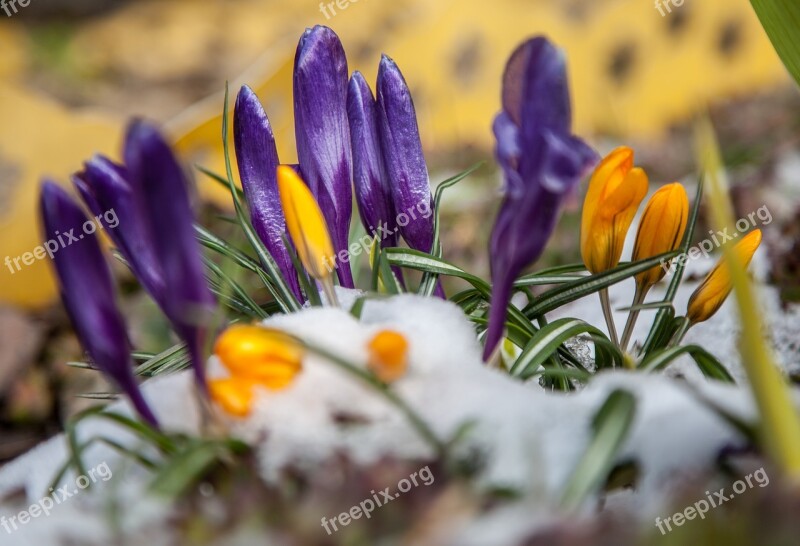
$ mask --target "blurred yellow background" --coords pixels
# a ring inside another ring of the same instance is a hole
[[[643,0],[341,0],[334,2],[283,0],[161,0],[64,2],[40,0],[11,17],[0,14],[0,260],[17,257],[41,244],[36,207],[39,181],[46,174],[65,184],[84,158],[98,152],[117,157],[126,118],[141,114],[164,124],[186,160],[221,172],[220,119],[224,81],[230,81],[233,94],[243,82],[255,87],[274,125],[282,161],[295,161],[291,95],[291,70],[297,40],[306,26],[329,24],[343,39],[351,70],[360,69],[372,83],[382,51],[394,58],[405,74],[416,102],[424,146],[429,155],[491,150],[491,120],[499,108],[500,77],[507,56],[524,38],[543,32],[564,49],[568,60],[578,134],[656,141],[670,128],[711,104],[788,85],[789,79],[746,0],[688,0],[668,13]],[[12,274],[4,264],[0,269],[0,301],[33,308],[51,301],[55,292],[47,262],[41,261]],[[205,180],[199,180],[203,195],[224,204],[226,196]],[[66,3],[73,13],[62,13]]]

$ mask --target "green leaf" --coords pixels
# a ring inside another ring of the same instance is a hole
[[[561,503],[566,510],[576,510],[589,494],[600,489],[612,470],[614,461],[626,438],[634,418],[636,403],[634,396],[625,390],[617,389],[611,393],[592,421],[593,437],[587,449],[575,468],[564,490]]]
[[[800,4],[795,0],[751,0],[752,5],[760,21],[779,56],[788,70],[794,78],[798,85],[800,85],[800,40],[798,40],[798,29],[800,29]]]
[[[711,354],[700,346],[694,345],[688,345],[676,347],[666,348],[652,351],[639,367],[646,372],[651,372],[662,370],[672,363],[675,359],[684,354],[689,354],[695,361],[701,372],[707,377],[725,382],[734,383],[733,378],[722,364]]]
[[[283,241],[298,277],[302,289],[306,295],[311,306],[320,307],[322,306],[321,298],[317,287],[310,278],[307,273],[289,240],[286,234],[282,234]]]
[[[453,186],[466,178],[482,166],[484,162],[482,161],[473,165],[466,170],[440,183],[435,190],[433,202],[434,226],[434,235],[432,247],[432,251],[435,256],[441,258],[442,256],[442,248],[440,240],[440,207],[443,194],[445,190]],[[429,272],[424,274],[419,289],[419,294],[426,296],[431,296],[434,292],[436,287],[438,274]]]
[[[578,335],[589,333],[593,339],[607,339],[604,333],[595,327],[579,319],[563,318],[541,327],[538,332],[533,335],[510,370],[510,374],[525,379],[531,377],[544,362],[554,354],[565,341]],[[617,349],[613,358],[621,364],[622,356]],[[599,351],[607,351],[609,346],[603,345],[595,345]]]
[[[156,475],[151,484],[150,488],[153,493],[169,497],[176,497],[188,489],[188,487],[200,480],[219,460],[220,454],[220,448],[218,444],[201,441],[195,441],[186,449],[169,460]]]
[[[613,285],[660,264],[664,260],[668,260],[677,255],[679,251],[674,251],[643,260],[620,266],[602,273],[583,278],[565,283],[556,288],[544,292],[522,311],[529,318],[535,318],[581,298]]]
[[[231,289],[232,294],[221,293],[221,294],[234,302],[240,310],[252,318],[258,318],[263,319],[269,316],[249,295],[240,285],[211,260],[203,255],[203,260],[206,267]]]

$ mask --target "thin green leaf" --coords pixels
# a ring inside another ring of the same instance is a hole
[[[673,347],[655,350],[650,353],[640,366],[643,371],[651,372],[663,370],[680,356],[684,354],[689,354],[695,361],[701,372],[707,377],[725,382],[734,383],[734,379],[722,364],[711,354],[700,346],[694,345],[684,345],[686,346]]]
[[[636,401],[632,393],[618,389],[612,392],[594,417],[592,425],[593,437],[587,449],[575,468],[564,490],[561,503],[566,510],[575,510],[581,505],[589,494],[600,489],[614,467],[614,460],[622,447],[634,418],[636,406]]]
[[[644,260],[620,266],[605,272],[565,283],[558,287],[544,292],[523,310],[525,316],[532,319],[586,296],[613,285],[660,264],[662,260],[667,260],[677,255],[679,251],[672,251]]]
[[[751,0],[751,3],[769,38],[782,61],[795,80],[800,86],[800,42],[798,38],[798,29],[800,29],[800,4],[795,0]]]

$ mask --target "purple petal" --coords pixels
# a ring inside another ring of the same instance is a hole
[[[356,71],[351,78],[348,90],[348,115],[353,151],[353,175],[356,198],[362,223],[369,234],[380,238],[382,247],[397,246],[397,225],[382,159],[376,121],[377,122],[376,105],[371,89],[360,72]]]
[[[115,288],[112,277],[95,235],[84,232],[83,224],[88,221],[81,210],[62,188],[51,182],[45,182],[41,189],[40,204],[45,237],[49,248],[53,247],[52,257],[60,284],[61,296],[79,340],[96,365],[115,382],[128,397],[143,419],[152,425],[157,427],[157,421],[141,394],[133,374],[129,343],[124,321],[115,303],[116,299]]]
[[[86,204],[95,216],[116,217],[117,225],[113,227],[106,222],[106,231],[131,268],[134,274],[155,300],[160,303],[164,297],[164,282],[159,263],[153,251],[153,238],[129,182],[127,170],[102,156],[97,156],[85,163],[84,171],[74,175],[72,180]]]
[[[278,189],[276,172],[279,162],[277,150],[271,126],[263,107],[254,92],[248,86],[243,86],[238,95],[234,112],[234,138],[236,154],[242,186],[250,209],[252,223],[257,234],[277,263],[281,272],[289,284],[296,297],[303,301],[302,295],[296,273],[283,239],[286,232],[286,226]]]
[[[347,63],[343,47],[337,35],[329,27],[315,26],[304,33],[300,40],[296,54],[294,70],[294,100],[295,128],[298,156],[306,181],[319,204],[328,224],[335,249],[337,253],[348,248],[349,229],[352,212],[352,197],[351,178],[352,170],[351,145],[346,107],[348,78]],[[345,263],[337,269],[340,282],[343,286],[354,287],[349,264]]]
[[[172,322],[178,334],[186,341],[199,384],[205,389],[204,370],[202,350],[215,300],[206,283],[199,245],[195,238],[193,225],[194,219],[189,200],[187,179],[171,150],[157,130],[153,126],[141,121],[135,121],[129,126],[126,138],[124,154],[133,190],[138,199],[147,219],[150,232],[154,234],[153,249],[162,269],[164,281],[167,290],[164,298],[163,309]]]
[[[426,213],[434,210],[427,169],[421,143],[413,101],[404,78],[394,61],[385,55],[381,59],[377,82],[378,122],[382,152],[395,209],[401,234],[411,248],[429,253],[433,244],[433,214]]]

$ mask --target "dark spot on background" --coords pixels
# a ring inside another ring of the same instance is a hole
[[[453,68],[453,74],[458,81],[462,84],[469,85],[475,82],[479,77],[482,58],[481,53],[483,49],[482,45],[483,41],[481,35],[476,32],[469,35],[456,44],[456,49],[452,58]]]
[[[636,46],[632,43],[626,43],[620,45],[613,50],[607,70],[609,75],[614,82],[621,85],[629,79],[635,66],[636,58]]]
[[[667,28],[670,35],[675,36],[680,34],[687,26],[690,18],[689,16],[690,8],[684,6],[680,9],[673,12],[667,19]]]
[[[720,53],[724,56],[729,57],[735,54],[737,50],[741,47],[743,38],[742,29],[742,24],[738,21],[734,20],[726,23],[720,30],[717,42],[717,47]]]

